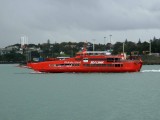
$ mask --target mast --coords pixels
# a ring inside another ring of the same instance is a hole
[[[93,39],[93,52],[95,49],[95,45],[94,47],[95,41],[95,39]]]
[[[111,39],[112,35],[108,35],[110,36],[110,53],[111,51]]]
[[[124,41],[123,43],[123,55],[124,53]]]

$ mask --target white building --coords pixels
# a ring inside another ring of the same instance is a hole
[[[25,44],[26,46],[28,43],[28,37],[26,36],[21,36],[20,40],[21,46],[21,48],[25,48]]]

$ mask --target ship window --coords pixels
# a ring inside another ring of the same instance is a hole
[[[84,64],[85,67],[106,67],[108,65],[106,64]]]
[[[88,58],[83,58],[83,62],[88,62]]]
[[[123,64],[115,64],[115,67],[123,67]]]
[[[72,64],[72,66],[79,66],[79,64]]]
[[[107,58],[107,62],[114,62],[114,58]]]
[[[108,68],[109,67],[114,67],[114,64],[106,64]]]
[[[83,60],[88,60],[88,58],[84,58]]]
[[[115,67],[120,67],[120,64],[115,64]]]
[[[122,67],[123,65],[122,64],[116,64],[114,65],[114,64],[83,64],[83,66],[85,66],[85,67],[114,67],[115,66],[115,67]],[[116,65],[116,66],[115,65]]]
[[[115,62],[119,62],[120,60],[120,58],[115,58]]]
[[[67,67],[72,66],[81,66],[78,64],[50,64],[51,67],[57,66],[58,67],[62,67],[69,66]]]
[[[88,67],[123,67],[123,64],[83,64],[83,66]]]
[[[57,65],[53,65],[58,67],[69,66],[80,66],[80,64],[55,64]],[[50,66],[51,66],[51,65],[50,64]]]
[[[59,66],[64,66],[64,64],[56,64],[57,68]]]
[[[91,65],[89,64],[84,64],[85,67],[89,67]]]

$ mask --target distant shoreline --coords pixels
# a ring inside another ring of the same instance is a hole
[[[2,61],[0,61],[0,64],[21,64],[25,62],[18,62],[20,61],[14,62]]]

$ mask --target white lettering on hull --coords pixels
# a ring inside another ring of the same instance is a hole
[[[91,61],[90,64],[104,64],[104,61]]]
[[[68,61],[64,61],[64,64],[80,64],[82,62],[76,62]]]

